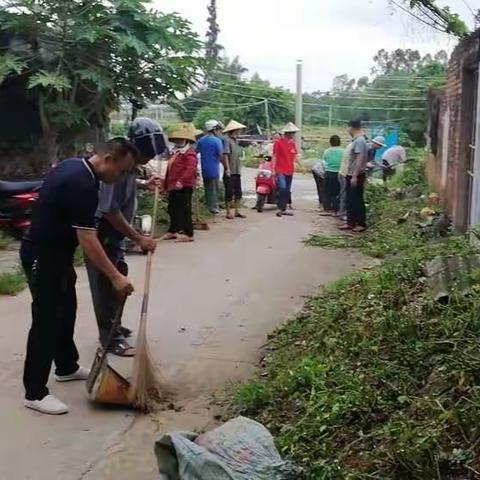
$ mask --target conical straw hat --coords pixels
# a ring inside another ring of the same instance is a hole
[[[201,130],[197,129],[193,123],[191,122],[185,122],[187,123],[183,123],[179,124],[177,129],[176,130],[176,131],[182,129],[187,129],[191,131],[197,136],[201,135],[204,132]]]
[[[300,130],[294,123],[290,122],[287,125],[286,124],[282,130],[282,133],[296,133],[300,131]]]
[[[188,140],[195,144],[196,140],[196,130],[189,128],[184,127],[178,129],[170,134],[169,137],[170,140],[177,139],[183,139]]]
[[[194,143],[198,140],[196,137],[202,133],[201,131],[196,129],[193,123],[183,123],[176,128],[168,137],[172,141],[174,138],[179,139],[189,140]]]
[[[247,128],[246,126],[234,120],[231,120],[223,131],[223,133],[226,133],[237,130],[241,130]]]

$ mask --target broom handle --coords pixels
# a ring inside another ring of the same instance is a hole
[[[143,299],[142,304],[140,322],[140,329],[145,328],[147,317],[149,298],[150,287],[151,277],[151,270],[153,259],[153,254],[149,251],[147,255],[146,268],[145,274],[144,289]],[[160,191],[158,186],[156,186],[154,196],[154,202],[152,215],[152,219],[151,238],[155,238],[155,233],[157,221],[158,213],[158,204],[160,195]],[[160,176],[161,170],[161,161],[157,158],[158,165],[157,168],[157,172]]]
[[[107,340],[102,349],[102,353],[98,365],[97,369],[93,377],[97,377],[104,362],[108,354],[108,351],[115,336],[117,327],[120,323],[124,307],[127,299],[127,295],[122,295],[119,297],[119,301],[112,324]]]
[[[200,221],[200,209],[198,191],[198,187],[195,187],[194,193],[195,195],[195,201],[196,219],[196,220],[197,225]]]

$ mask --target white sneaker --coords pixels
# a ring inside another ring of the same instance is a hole
[[[33,401],[25,399],[24,404],[25,407],[45,414],[55,415],[59,415],[68,413],[68,407],[62,402],[55,397],[51,395],[47,395],[41,400],[33,400]]]
[[[70,375],[63,376],[59,376],[55,375],[55,378],[57,382],[66,382],[80,380],[87,380],[89,376],[90,372],[90,370],[84,367],[80,366],[76,372]]]

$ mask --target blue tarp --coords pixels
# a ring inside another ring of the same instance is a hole
[[[376,151],[376,155],[375,160],[380,160],[385,150],[390,147],[399,144],[400,134],[401,130],[399,126],[384,124],[376,124],[367,128],[368,136],[372,139],[377,136],[384,136],[386,140],[386,147]]]

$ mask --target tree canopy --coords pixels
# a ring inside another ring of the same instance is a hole
[[[418,51],[398,49],[390,52],[382,49],[374,57],[374,64],[372,68],[372,78],[364,77],[357,79],[350,77],[346,74],[338,76],[334,79],[331,92],[315,92],[304,95],[304,122],[314,124],[326,124],[330,121],[344,123],[353,118],[357,118],[367,121],[377,121],[381,123],[398,125],[416,143],[422,143],[426,122],[426,95],[429,89],[442,86],[445,82],[448,56],[444,50],[432,55],[421,56]]]
[[[294,96],[283,88],[272,87],[268,81],[262,80],[258,74],[253,74],[250,79],[243,79],[248,70],[241,64],[239,58],[235,57],[231,61],[225,57],[218,62],[215,70],[209,72],[209,80],[207,84],[197,90],[180,102],[173,103],[183,120],[189,122],[193,121],[199,128],[203,127],[204,122],[210,118],[225,121],[231,118],[239,119],[250,127],[267,128],[267,120],[266,109],[268,109],[269,118],[272,123],[281,123],[291,119],[293,114]]]
[[[468,29],[464,21],[460,18],[458,14],[452,12],[449,6],[440,7],[436,0],[401,0],[406,7],[408,12],[422,22],[440,31],[443,31],[461,38],[468,34]],[[392,4],[403,9],[402,5],[395,0],[390,0]]]
[[[108,123],[109,113],[123,100],[138,104],[147,101],[158,101],[188,90],[196,81],[202,62],[199,58],[201,43],[188,22],[176,14],[163,14],[150,9],[148,1],[134,0],[7,0],[0,12],[0,36],[5,39],[0,50],[0,88],[7,89],[14,84],[23,86],[27,95],[36,97],[44,136],[49,139],[50,157],[56,154],[56,147],[72,141],[86,130],[94,128],[103,129]]]

